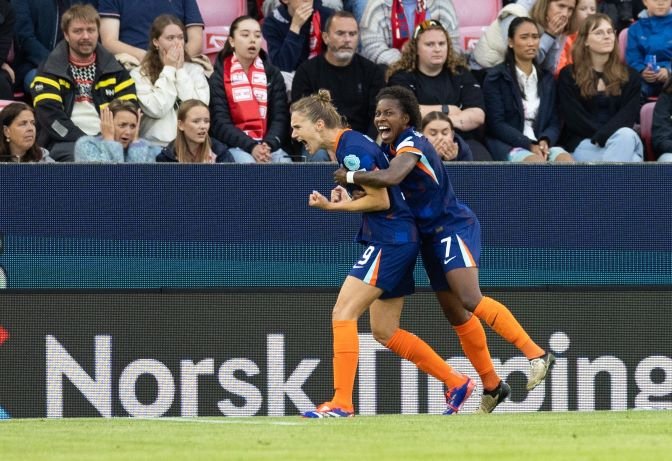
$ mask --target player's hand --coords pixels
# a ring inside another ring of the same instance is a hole
[[[334,183],[335,183],[339,185],[344,186],[347,184],[346,175],[348,171],[348,170],[343,167],[342,167],[338,169],[333,173]]]
[[[114,140],[115,127],[114,125],[113,114],[107,106],[101,110],[100,117],[100,129],[103,139],[109,141]]]
[[[314,190],[309,196],[308,206],[312,207],[317,208],[325,210],[329,208],[330,203],[325,196]]]
[[[332,189],[331,194],[331,203],[335,203],[352,200],[347,190],[343,187],[339,185]]]

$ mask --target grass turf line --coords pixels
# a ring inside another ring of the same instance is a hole
[[[449,417],[430,415],[389,415],[346,419],[308,420],[295,417],[273,418],[265,417],[243,418],[167,418],[156,420],[126,419],[41,419],[0,421],[0,457],[3,461],[64,460],[110,461],[123,460],[279,460],[446,460],[508,460],[535,459],[547,461],[584,460],[603,460],[652,461],[672,458],[672,411],[626,411],[622,412],[583,412],[464,415]]]

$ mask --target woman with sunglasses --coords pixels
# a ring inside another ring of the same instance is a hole
[[[420,104],[420,111],[423,116],[432,111],[441,111],[448,115],[456,131],[468,144],[476,161],[487,161],[492,160],[489,152],[479,140],[479,130],[485,121],[485,109],[482,91],[475,78],[465,66],[463,59],[450,47],[450,38],[448,32],[439,21],[432,19],[420,23],[416,28],[412,37],[403,50],[401,59],[388,69],[388,84],[404,86],[414,92]]]
[[[438,21],[445,25],[450,37],[449,41],[456,53],[461,53],[460,36],[457,14],[451,0],[368,0],[362,17],[359,22],[361,31],[361,55],[376,63],[390,66],[401,58],[404,45],[408,42],[415,28],[424,21],[431,19]]]

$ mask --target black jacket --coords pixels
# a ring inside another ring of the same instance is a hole
[[[227,97],[223,81],[223,59],[220,54],[217,59],[214,71],[209,80],[210,90],[211,136],[231,147],[239,147],[250,154],[257,142],[235,126],[232,120]],[[264,64],[267,81],[268,96],[267,130],[262,140],[268,144],[272,151],[279,149],[286,141],[289,130],[289,114],[286,89],[282,73],[265,59]]]
[[[664,90],[659,96],[654,109],[652,125],[652,142],[654,151],[657,157],[665,153],[672,153],[672,94]]]
[[[558,81],[558,93],[560,114],[564,124],[562,145],[570,151],[574,151],[580,142],[585,139],[590,139],[594,143],[603,147],[608,139],[619,129],[626,127],[631,128],[638,121],[640,106],[640,75],[632,69],[628,68],[629,78],[621,90],[621,95],[609,97],[609,111],[611,116],[608,122],[602,126],[598,125],[595,119],[597,109],[594,98],[584,99],[573,77],[573,65],[569,65],[561,70]]]
[[[523,100],[519,85],[507,64],[503,63],[489,70],[483,84],[483,91],[486,110],[487,137],[486,141],[490,152],[495,160],[506,160],[510,150],[516,147],[528,149],[536,142],[524,135],[524,119]],[[556,145],[560,134],[560,121],[557,109],[557,100],[556,85],[552,74],[537,68],[538,82],[537,88],[540,101],[538,113],[533,128],[537,141],[547,139],[550,146]]]
[[[31,94],[39,128],[38,144],[48,149],[56,142],[74,142],[85,134],[71,119],[77,89],[69,69],[68,44],[64,39],[57,46],[40,68],[31,86]],[[137,102],[137,98],[134,81],[113,55],[98,44],[96,51],[96,73],[92,89],[93,103],[97,111],[116,98]]]
[[[221,163],[234,162],[234,160],[226,145],[220,142],[215,139],[211,138],[211,147],[212,151],[216,156],[216,163]],[[156,162],[178,162],[176,155],[173,141],[163,148],[156,158]]]

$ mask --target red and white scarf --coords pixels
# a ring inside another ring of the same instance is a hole
[[[257,57],[246,74],[235,53],[225,59],[224,64],[223,82],[229,105],[232,120],[235,126],[256,141],[262,140],[267,130],[267,117],[268,99],[267,80],[264,66],[261,58]]]
[[[321,17],[319,11],[315,11],[312,16],[309,37],[309,60],[320,55],[322,50],[321,23]]]
[[[411,37],[412,33],[408,28],[408,24],[402,0],[393,0],[391,12],[392,47],[401,50],[404,43]],[[426,0],[417,0],[417,5],[415,15],[414,27],[426,20]]]

